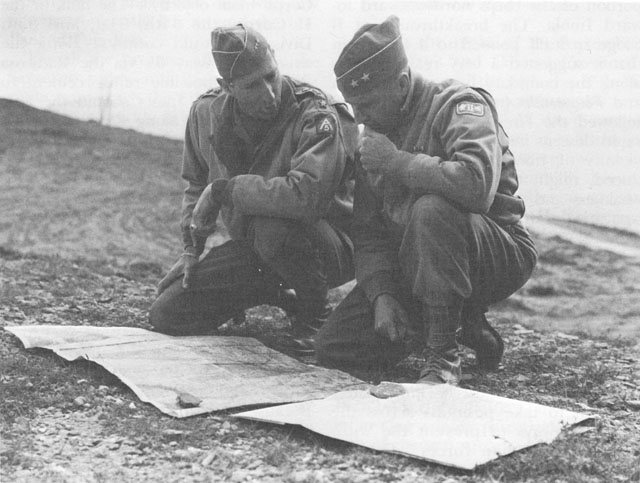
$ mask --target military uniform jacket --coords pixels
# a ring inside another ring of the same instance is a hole
[[[403,123],[387,136],[401,152],[401,169],[392,176],[368,174],[357,162],[353,239],[356,251],[356,279],[371,301],[382,292],[395,293],[398,289],[393,277],[398,271],[396,234],[404,232],[414,201],[424,194],[436,194],[445,198],[462,210],[488,216],[503,226],[517,223],[524,214],[524,203],[515,193],[518,186],[517,176],[507,136],[499,123],[493,99],[486,91],[469,87],[453,80],[436,83],[428,82],[414,72],[412,84],[403,109]]]
[[[353,193],[353,156],[357,142],[357,126],[344,104],[333,103],[322,91],[284,75],[280,110],[262,139],[256,146],[249,142],[234,112],[234,99],[219,89],[212,90],[200,97],[192,106],[187,124],[183,157],[182,176],[188,183],[184,193],[181,226],[185,245],[191,245],[189,226],[194,206],[206,185],[217,178],[229,178],[232,206],[222,208],[222,218],[232,238],[244,237],[248,218],[252,216],[279,217],[311,223],[323,218],[333,221],[336,226],[345,227],[351,222]]]

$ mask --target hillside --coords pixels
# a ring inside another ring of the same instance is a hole
[[[138,259],[169,264],[179,249],[178,215],[183,185],[179,177],[182,141],[141,134],[135,131],[103,126],[36,109],[16,101],[0,99],[0,188],[0,244],[25,252],[56,254],[67,257],[114,258],[123,262]]]

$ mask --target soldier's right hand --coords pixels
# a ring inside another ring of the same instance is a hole
[[[386,293],[384,293],[377,296],[374,302],[374,323],[375,331],[380,335],[394,342],[403,342],[410,332],[409,328],[410,324],[409,318],[407,312],[395,297]]]
[[[198,262],[198,258],[195,254],[195,250],[192,254],[188,249],[173,266],[166,275],[159,283],[157,289],[157,295],[159,295],[173,283],[184,274],[182,282],[183,288],[188,289],[191,283],[194,270]]]

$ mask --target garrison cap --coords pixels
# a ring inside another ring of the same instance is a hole
[[[345,46],[334,67],[334,71],[339,89],[345,97],[356,97],[364,94],[378,87],[401,71],[408,63],[399,28],[399,19],[395,16],[390,16],[383,22],[379,24],[366,24],[359,29],[349,43]]]
[[[248,75],[272,68],[275,62],[270,45],[262,35],[251,27],[241,24],[231,27],[220,27],[213,30],[211,34],[212,54],[217,69],[221,77],[227,81],[233,81]]]

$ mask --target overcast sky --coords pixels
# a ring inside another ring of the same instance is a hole
[[[533,213],[557,215],[629,228],[640,227],[640,195],[630,186],[640,183],[640,162],[635,161],[640,150],[640,3],[516,2],[471,2],[303,0],[278,1],[256,0],[0,0],[0,96],[85,119],[100,118],[100,99],[111,98],[110,124],[181,139],[190,102],[215,83],[216,73],[210,54],[210,31],[217,26],[246,22],[261,31],[272,44],[283,72],[311,82],[337,95],[332,68],[344,44],[363,23],[380,22],[392,13],[399,16],[403,38],[412,67],[434,81],[450,77],[490,90],[497,102],[501,120],[511,138],[521,181],[521,192]],[[621,208],[612,209],[612,197]]]

